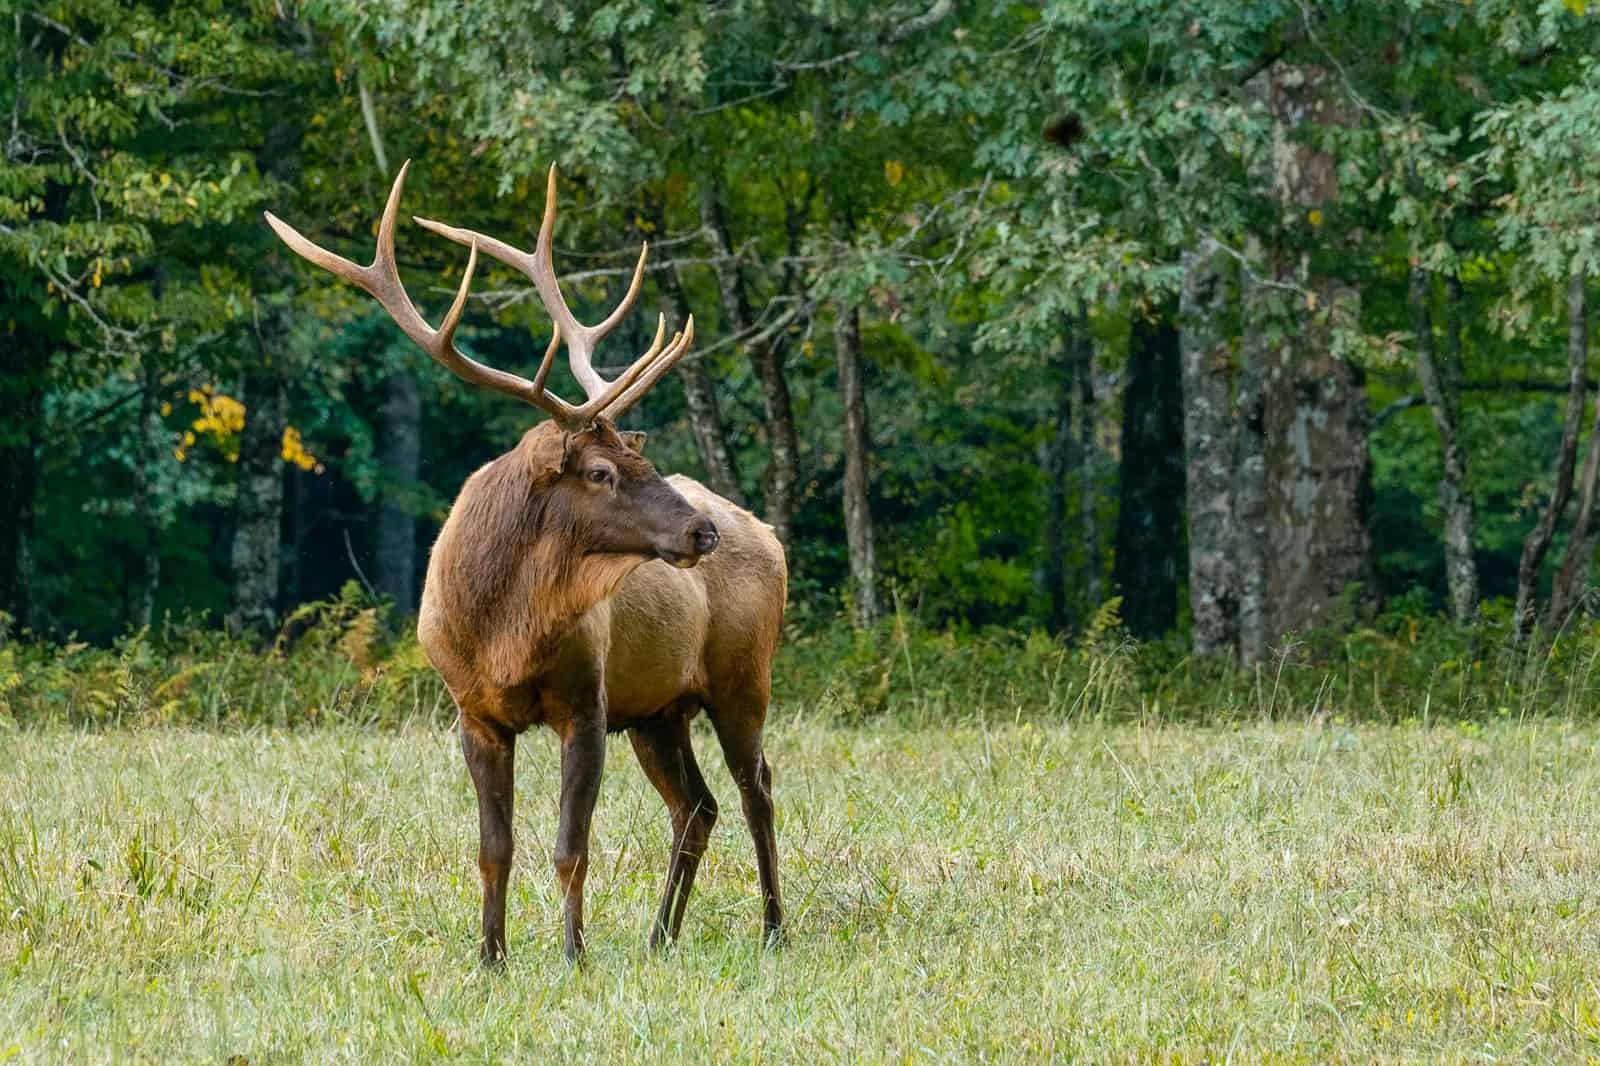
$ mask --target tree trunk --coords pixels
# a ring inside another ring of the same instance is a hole
[[[703,361],[691,355],[677,366],[677,375],[683,387],[692,434],[712,491],[743,507],[745,501],[733,454],[729,447],[713,381]]]
[[[1177,624],[1177,598],[1182,536],[1184,480],[1180,340],[1170,305],[1154,320],[1137,319],[1131,336],[1121,432],[1119,503],[1114,564],[1114,581],[1123,598],[1122,618],[1130,633],[1142,638],[1170,632]]]
[[[775,336],[760,347],[754,359],[762,390],[771,457],[765,481],[766,493],[766,519],[785,548],[790,545],[797,490],[799,445],[789,390],[783,365],[783,341]]]
[[[1267,538],[1268,630],[1271,641],[1286,633],[1346,624],[1342,611],[1352,585],[1371,586],[1370,487],[1365,395],[1357,369],[1333,354],[1327,325],[1313,321],[1304,323],[1296,344],[1284,344],[1270,357],[1266,401]],[[1356,299],[1333,282],[1307,279],[1329,304]]]
[[[0,445],[0,515],[0,610],[8,614],[19,629],[32,626],[31,568],[31,542],[38,475],[38,459],[32,439],[24,437]]]
[[[743,506],[745,502],[733,454],[728,444],[725,427],[712,379],[702,358],[692,353],[677,365],[676,374],[683,387],[691,430],[710,488],[726,499]],[[677,306],[680,318],[687,316],[690,305],[677,272],[674,268],[662,274],[662,286]]]
[[[1087,612],[1092,615],[1104,601],[1100,534],[1097,507],[1099,492],[1099,451],[1095,437],[1096,421],[1096,401],[1093,384],[1092,345],[1085,335],[1074,367],[1077,389],[1077,408],[1076,413],[1079,505],[1078,514],[1084,550],[1084,572],[1083,589]]]
[[[151,489],[151,478],[160,454],[160,424],[157,408],[158,375],[145,368],[136,433],[136,446],[133,464],[133,510],[140,529],[138,596],[133,614],[133,626],[144,629],[152,624],[160,579],[160,524]]]
[[[1266,444],[1266,392],[1268,345],[1261,327],[1264,294],[1261,285],[1245,277],[1240,284],[1240,301],[1248,321],[1241,333],[1239,368],[1234,412],[1236,460],[1234,488],[1236,551],[1239,595],[1239,660],[1243,666],[1254,666],[1266,660],[1273,637],[1269,632],[1268,539]]]
[[[1180,314],[1180,342],[1187,527],[1189,551],[1188,579],[1194,653],[1203,657],[1233,655],[1238,639],[1239,578],[1234,554],[1237,540],[1232,496],[1234,455],[1230,355],[1227,330],[1229,290],[1221,251],[1210,241],[1184,256]]]
[[[1584,277],[1576,273],[1568,282],[1567,299],[1568,335],[1568,391],[1554,492],[1533,530],[1525,538],[1518,571],[1518,588],[1513,620],[1513,638],[1520,643],[1531,634],[1535,619],[1540,572],[1556,526],[1570,499],[1578,441],[1585,402],[1587,357],[1586,300]]]
[[[783,362],[783,340],[776,334],[757,345],[751,357],[762,389],[771,459],[765,480],[766,519],[785,548],[790,544],[797,482],[798,439]],[[752,329],[753,317],[716,190],[712,187],[702,196],[702,221],[713,240],[716,257],[716,273],[722,296],[722,304],[735,333],[743,336]]]
[[[1311,275],[1309,253],[1279,249],[1274,256],[1276,280],[1297,290],[1295,320],[1287,325],[1284,341],[1267,354],[1264,412],[1266,490],[1267,640],[1275,642],[1281,634],[1346,624],[1344,611],[1352,585],[1370,591],[1372,573],[1370,528],[1370,464],[1367,445],[1367,408],[1363,381],[1357,369],[1334,353],[1334,329],[1354,327],[1360,304],[1355,290],[1339,280]],[[1290,135],[1292,130],[1310,125],[1349,124],[1329,71],[1315,66],[1279,66],[1271,69],[1270,91],[1276,130],[1272,188],[1284,216],[1302,219],[1301,243],[1307,247],[1322,239],[1312,232],[1320,215],[1313,209],[1338,197],[1336,159]]]
[[[1051,364],[1054,403],[1052,439],[1046,451],[1047,513],[1045,532],[1045,555],[1042,572],[1050,626],[1054,632],[1064,632],[1069,624],[1066,580],[1067,520],[1067,476],[1075,448],[1073,432],[1073,411],[1076,392],[1076,368],[1082,343],[1078,324],[1069,318],[1064,331],[1059,353]]]
[[[236,633],[267,633],[276,625],[279,582],[280,528],[283,497],[282,446],[286,401],[281,362],[262,342],[259,361],[246,371],[244,386],[245,421],[238,463],[236,518],[231,555],[233,575],[234,606],[229,618],[229,629]]]
[[[394,370],[386,379],[380,416],[383,432],[380,459],[383,475],[383,495],[378,516],[375,559],[377,591],[391,600],[398,611],[410,616],[417,608],[416,567],[416,518],[411,501],[419,476],[421,417],[421,402],[415,375],[403,368]]]
[[[39,448],[42,441],[42,399],[43,353],[31,344],[24,327],[14,325],[0,336],[0,399],[4,400],[6,416],[0,423],[0,611],[10,615],[17,630],[31,627],[35,621],[33,614],[31,544],[39,471]]]
[[[1596,546],[1597,532],[1593,519],[1596,499],[1597,483],[1600,479],[1600,400],[1597,400],[1593,426],[1578,487],[1579,506],[1561,569],[1553,585],[1550,607],[1545,622],[1545,628],[1551,636],[1559,631],[1577,605],[1586,586]],[[1569,326],[1569,349],[1580,348],[1587,363],[1587,313],[1584,281],[1581,275],[1569,282],[1568,304]]]
[[[1472,501],[1466,487],[1467,457],[1459,438],[1460,413],[1459,310],[1459,283],[1450,279],[1449,349],[1443,359],[1436,356],[1431,315],[1431,278],[1426,270],[1417,265],[1411,269],[1410,290],[1416,344],[1418,374],[1429,409],[1440,438],[1443,455],[1443,475],[1440,485],[1440,499],[1444,520],[1444,544],[1447,584],[1452,617],[1458,622],[1469,622],[1476,612],[1477,574],[1473,550],[1474,518]]]
[[[872,454],[865,395],[860,344],[859,311],[853,308],[838,312],[835,322],[834,336],[839,382],[844,412],[844,436],[845,470],[843,497],[856,625],[867,628],[877,620],[876,566],[869,496],[868,465]]]

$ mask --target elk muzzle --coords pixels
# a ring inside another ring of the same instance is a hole
[[[664,546],[658,549],[659,556],[671,565],[683,569],[692,568],[706,555],[715,550],[720,541],[720,535],[711,519],[703,515],[696,515],[683,531],[676,545]]]

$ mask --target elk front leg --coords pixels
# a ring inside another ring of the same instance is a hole
[[[563,900],[565,955],[570,960],[576,961],[583,953],[583,888],[588,866],[590,825],[599,790],[605,755],[604,709],[592,716],[567,722],[562,737],[560,812],[554,856],[554,866]]]
[[[480,830],[479,865],[483,896],[480,958],[485,965],[494,968],[503,966],[506,948],[505,931],[506,892],[513,851],[512,822],[515,735],[498,725],[463,716],[461,720],[462,748],[478,797]]]

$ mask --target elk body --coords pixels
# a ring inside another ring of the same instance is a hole
[[[553,416],[467,479],[432,549],[418,624],[418,639],[458,705],[463,752],[478,798],[483,900],[481,958],[493,966],[504,959],[506,891],[512,858],[513,761],[517,737],[533,725],[547,726],[561,741],[559,817],[553,858],[563,902],[566,954],[572,959],[583,951],[583,904],[591,821],[600,783],[608,733],[627,731],[642,769],[668,806],[674,837],[663,898],[649,938],[652,946],[677,936],[698,865],[717,815],[717,805],[697,766],[690,740],[690,719],[704,708],[735,780],[755,846],[765,934],[775,938],[781,923],[770,771],[761,746],[774,655],[786,594],[784,551],[766,524],[686,477],[662,478],[641,452],[643,434],[617,431],[614,422],[689,349],[694,319],[663,348],[664,319],[649,350],[615,380],[605,381],[592,366],[593,345],[618,326],[638,295],[647,251],[642,251],[628,293],[613,313],[595,327],[577,323],[561,295],[551,260],[556,173],[550,172],[544,217],[533,256],[479,234],[420,219],[418,224],[472,249],[454,304],[437,331],[427,326],[399,284],[392,232],[407,168],[401,167],[380,223],[375,261],[364,268],[320,248],[268,213],[269,224],[295,252],[368,291],[429,355],[462,378],[530,402]],[[457,350],[453,342],[480,249],[532,278],[555,324],[555,334],[533,381],[481,365]],[[564,339],[574,375],[589,398],[580,407],[567,404],[544,387],[556,352]]]

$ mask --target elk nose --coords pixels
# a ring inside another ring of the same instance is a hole
[[[714,524],[709,519],[701,518],[691,532],[691,540],[695,552],[700,555],[710,554],[720,543],[720,536]]]

